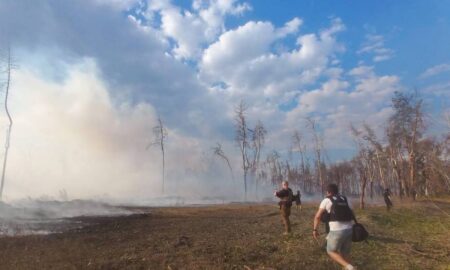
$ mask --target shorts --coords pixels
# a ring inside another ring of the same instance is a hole
[[[348,255],[350,254],[352,239],[352,230],[351,228],[349,229],[342,230],[336,231],[330,231],[327,236],[327,252],[337,252],[341,254],[342,255]]]

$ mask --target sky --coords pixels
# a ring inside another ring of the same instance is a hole
[[[4,58],[8,43],[14,59],[10,105],[14,121],[7,175],[6,194],[11,198],[30,196],[55,196],[65,190],[72,198],[110,197],[130,198],[160,196],[161,156],[157,148],[145,149],[152,140],[152,130],[160,116],[168,129],[167,154],[167,184],[174,194],[188,193],[192,196],[227,193],[236,189],[223,163],[212,155],[211,147],[220,142],[238,174],[240,170],[238,149],[234,143],[234,109],[243,100],[248,106],[247,117],[251,126],[261,119],[268,132],[265,151],[287,152],[293,131],[299,129],[307,146],[311,146],[311,133],[304,120],[309,117],[315,120],[324,139],[328,162],[349,159],[356,149],[349,133],[350,122],[357,126],[366,123],[373,126],[382,139],[385,122],[391,114],[390,100],[395,91],[417,91],[425,101],[430,133],[437,136],[448,131],[450,84],[450,0],[375,1],[287,0],[270,1],[206,0],[180,1],[158,0],[88,0],[69,1],[49,0],[0,0],[0,47]],[[0,128],[6,130],[7,120],[2,114]]]

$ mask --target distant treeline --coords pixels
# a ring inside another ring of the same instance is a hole
[[[303,194],[323,194],[325,186],[330,182],[337,183],[341,191],[348,195],[356,195],[360,196],[361,207],[364,207],[364,199],[367,195],[371,197],[381,195],[384,189],[389,188],[393,194],[402,197],[409,197],[413,199],[417,196],[450,193],[450,120],[447,131],[442,136],[434,137],[425,135],[427,126],[424,110],[423,101],[417,93],[409,94],[395,91],[392,101],[393,114],[388,119],[382,138],[377,138],[374,128],[367,124],[357,127],[349,124],[349,134],[354,140],[357,147],[357,153],[351,160],[338,162],[325,162],[326,150],[323,146],[323,138],[318,129],[316,122],[311,118],[306,119],[308,123],[306,132],[313,133],[313,144],[309,143],[308,150],[302,133],[295,131],[291,139],[290,158],[282,157],[278,152],[274,151],[268,154],[265,159],[261,158],[261,150],[264,145],[266,132],[262,123],[258,122],[255,128],[249,128],[245,114],[247,107],[242,101],[236,108],[235,126],[236,136],[235,140],[240,149],[242,166],[244,173],[244,188],[247,195],[249,183],[254,184],[257,190],[258,185],[277,185],[283,180],[288,180],[292,185],[300,188]],[[307,150],[314,152],[314,158],[307,155]]]

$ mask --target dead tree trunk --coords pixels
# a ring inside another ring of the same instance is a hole
[[[248,172],[251,168],[249,158],[249,153],[248,153],[250,145],[249,144],[249,130],[247,124],[245,113],[248,108],[242,100],[239,105],[235,109],[235,127],[236,135],[235,140],[239,147],[241,153],[243,174],[244,186],[244,199],[247,200],[247,182]]]
[[[260,157],[262,149],[265,143],[265,137],[267,133],[266,129],[265,129],[263,124],[260,120],[256,125],[252,131],[251,129],[252,137],[252,142],[251,146],[252,152],[252,159],[250,164],[250,170],[251,176],[254,181],[255,185],[255,195],[258,200],[258,194],[257,190],[258,186],[258,181],[257,172],[260,166]]]
[[[11,75],[11,53],[9,48],[8,47],[7,64],[7,71],[6,69],[7,75],[6,85],[5,96],[5,100],[4,105],[5,111],[7,115],[9,123],[6,133],[5,147],[5,151],[3,163],[2,174],[0,189],[0,200],[2,200],[3,196],[3,192],[5,183],[5,179],[7,160],[10,143],[11,132],[13,124],[13,121],[8,108],[8,99],[10,87]]]
[[[147,150],[151,145],[156,145],[160,147],[162,156],[162,192],[164,195],[165,187],[165,142],[168,136],[168,133],[160,117],[158,117],[158,125],[154,127],[153,128],[154,137],[154,141],[147,146]]]
[[[365,200],[364,202],[365,197],[365,193],[367,182],[367,177],[364,171],[364,169],[361,169],[360,172],[361,181],[360,194],[360,208],[363,209],[365,208]]]
[[[315,121],[311,118],[307,118],[307,120],[313,133],[315,150],[316,157],[316,161],[318,180],[318,185],[319,185],[321,189],[321,193],[324,194],[325,192],[325,185],[322,172],[322,164],[321,159],[322,159],[321,155],[322,145],[322,140],[319,135],[317,129],[317,127]]]

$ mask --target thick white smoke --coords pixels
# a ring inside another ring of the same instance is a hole
[[[7,200],[11,200],[28,196],[36,198],[44,195],[56,198],[63,189],[67,193],[70,200],[81,198],[128,201],[137,201],[161,197],[161,157],[159,147],[154,147],[146,150],[146,146],[154,139],[152,129],[156,124],[157,115],[152,105],[145,103],[133,104],[112,100],[106,86],[99,77],[95,63],[91,60],[87,59],[69,68],[63,81],[50,81],[31,71],[21,68],[13,73],[13,85],[9,104],[14,120],[4,196]],[[175,128],[169,127],[166,158],[166,195],[199,197],[206,196],[227,196],[235,190],[225,168],[213,160],[210,155],[211,145],[183,135]],[[6,119],[1,117],[2,129],[6,124]],[[211,166],[216,167],[213,174],[209,173]]]

